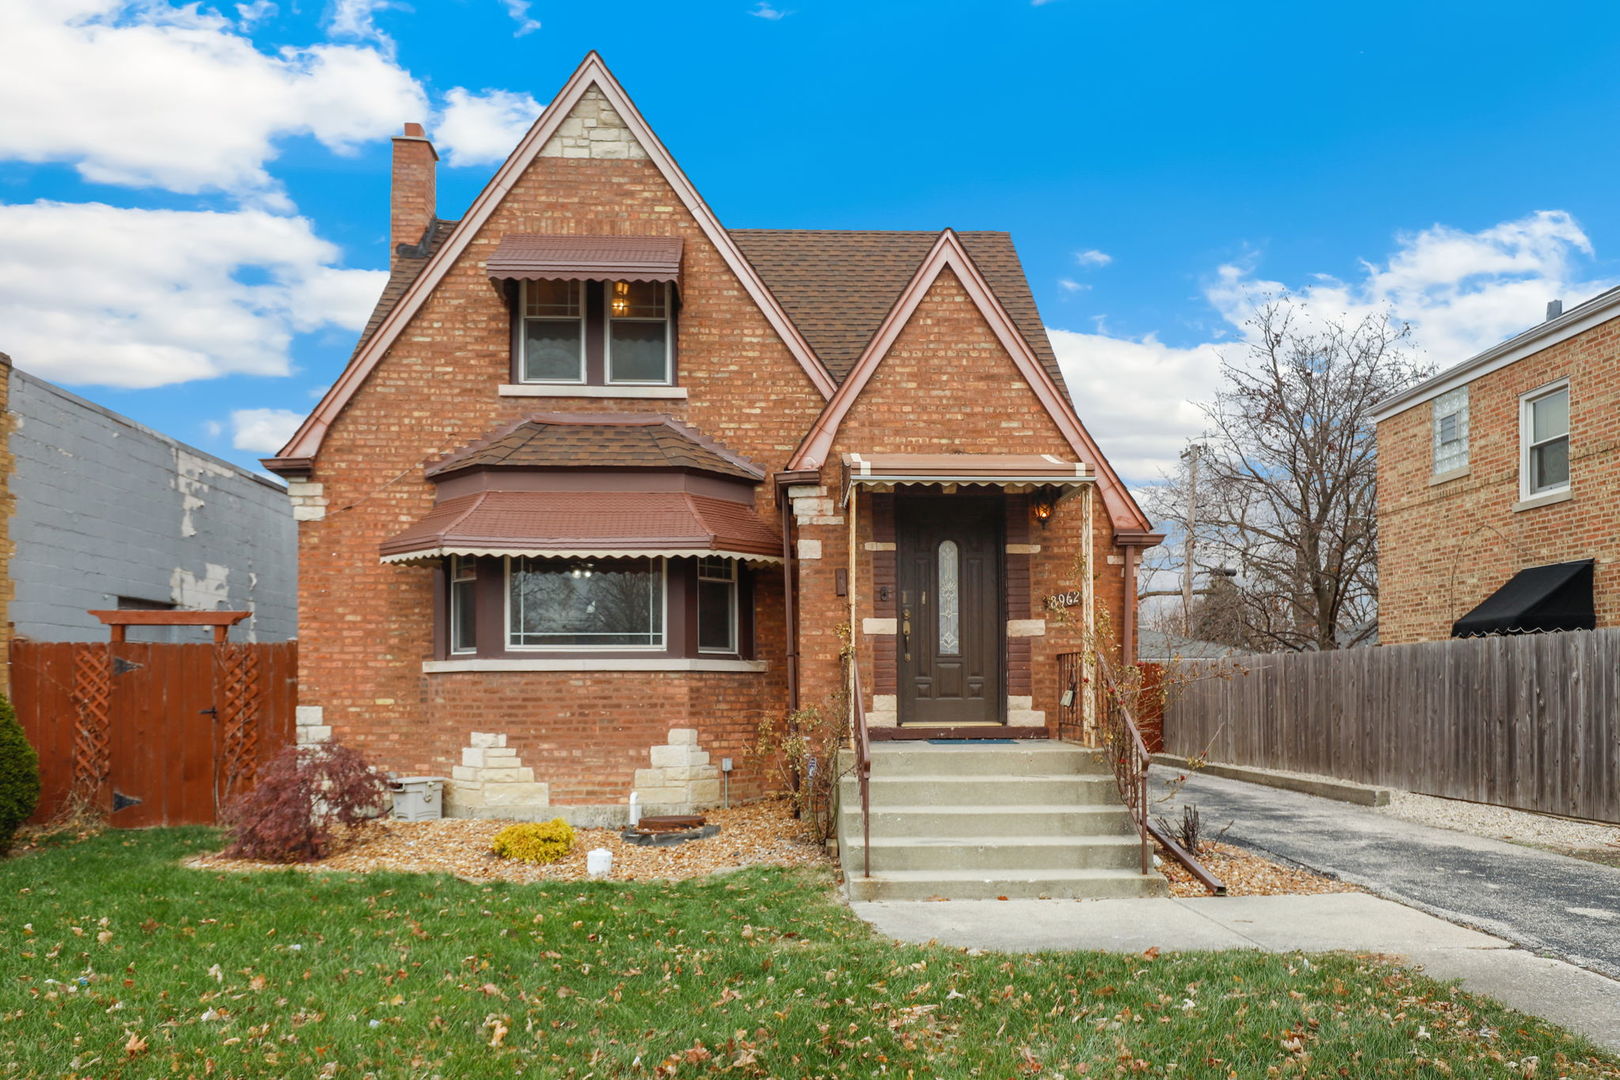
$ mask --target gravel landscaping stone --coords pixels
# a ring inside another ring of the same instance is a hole
[[[1530,845],[1563,849],[1588,849],[1620,854],[1620,826],[1607,825],[1495,806],[1406,792],[1395,792],[1389,805],[1374,811],[1416,823]]]

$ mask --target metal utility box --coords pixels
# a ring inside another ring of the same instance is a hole
[[[410,821],[433,820],[442,818],[444,777],[431,776],[397,777],[391,781],[392,801],[392,816],[398,820]]]

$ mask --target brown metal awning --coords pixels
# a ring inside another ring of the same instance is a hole
[[[780,562],[782,541],[777,532],[754,512],[752,505],[686,492],[607,492],[485,491],[449,499],[439,504],[420,521],[380,545],[383,562],[402,562],[450,555],[564,557],[725,557],[769,563]]]
[[[487,274],[494,279],[612,280],[678,282],[683,242],[680,237],[631,236],[580,236],[537,234],[507,234],[486,261]]]
[[[935,485],[945,487],[977,486],[996,487],[1012,492],[1029,491],[1044,487],[1078,486],[1094,482],[1095,476],[1088,465],[1048,455],[970,454],[873,454],[847,453],[842,456],[848,486],[861,486],[880,491],[908,485]]]

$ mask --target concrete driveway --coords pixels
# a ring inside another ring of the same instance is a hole
[[[1620,979],[1620,870],[1509,843],[1411,823],[1347,803],[1194,773],[1170,800],[1154,804],[1157,815],[1179,820],[1184,802],[1199,806],[1206,836],[1233,822],[1223,839],[1354,882],[1380,895],[1616,979]],[[1166,796],[1177,770],[1154,766],[1152,783],[1156,796]]]

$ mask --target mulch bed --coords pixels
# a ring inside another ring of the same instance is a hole
[[[1275,863],[1251,852],[1223,843],[1206,842],[1198,859],[1209,871],[1226,885],[1228,896],[1299,895],[1363,891],[1354,885],[1300,868]],[[1171,895],[1177,897],[1194,897],[1210,895],[1180,864],[1164,858],[1160,868],[1170,882]]]
[[[572,853],[555,864],[537,865],[499,858],[490,851],[490,839],[511,821],[448,819],[419,822],[382,820],[326,859],[292,868],[315,871],[369,872],[377,870],[449,874],[474,882],[501,880],[520,882],[570,881],[586,879],[586,853],[604,847],[613,853],[612,881],[681,880],[748,866],[826,866],[832,863],[805,823],[793,818],[788,800],[776,799],[705,813],[709,823],[721,826],[718,835],[669,847],[649,847],[626,843],[615,829],[577,829],[577,843]],[[280,864],[227,858],[216,854],[196,858],[186,864],[197,869],[247,871],[285,868]]]

